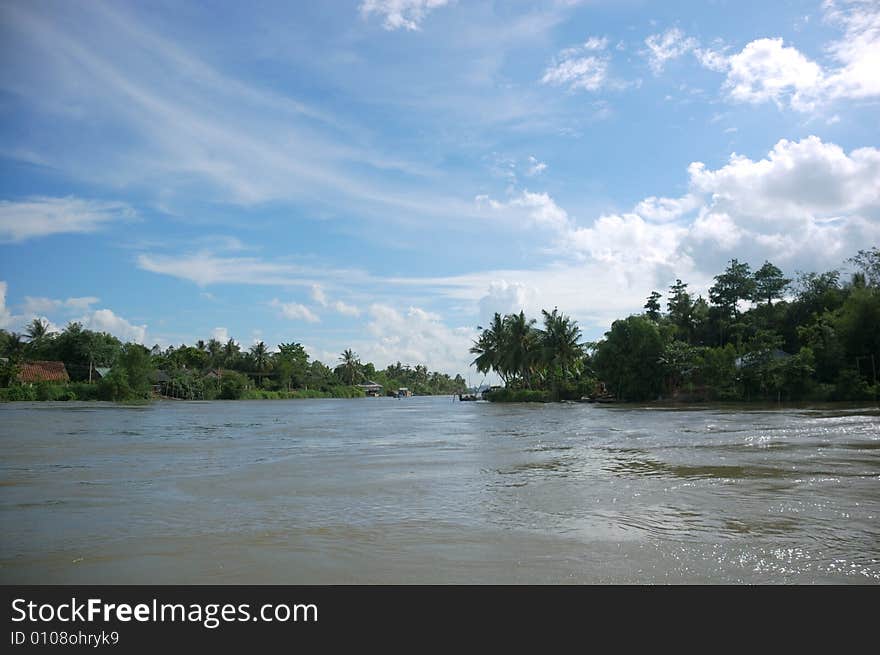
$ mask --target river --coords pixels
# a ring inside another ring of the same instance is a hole
[[[870,407],[804,409],[695,406],[680,408],[571,404],[497,404],[419,397],[403,399],[171,402],[131,407],[100,403],[8,403],[0,406],[0,583],[250,583],[325,584],[350,583],[880,583],[880,411]]]

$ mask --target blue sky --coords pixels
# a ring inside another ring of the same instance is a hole
[[[36,315],[61,328],[71,319],[151,346],[230,336],[242,343],[302,341],[313,356],[331,364],[348,346],[380,367],[396,361],[465,374],[475,329],[494,312],[558,308],[578,319],[586,340],[599,338],[613,319],[640,310],[648,294],[682,277],[699,294],[732,256],[758,266],[768,258],[786,271],[834,269],[859,249],[880,243],[880,7],[877,2],[735,2],[366,0],[328,3],[5,2],[0,12],[0,327],[19,331]]]

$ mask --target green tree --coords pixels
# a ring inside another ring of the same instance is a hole
[[[757,304],[765,300],[769,306],[774,299],[781,299],[785,290],[791,282],[791,279],[785,278],[781,270],[767,260],[754,275],[754,282],[753,299]]]
[[[625,319],[615,321],[610,330],[596,346],[593,359],[596,370],[600,377],[619,398],[626,400],[644,400],[654,398],[662,391],[663,381],[663,370],[660,357],[666,345],[657,324],[649,319],[639,316],[631,316]]]
[[[538,336],[534,328],[535,320],[526,318],[523,311],[518,314],[512,314],[505,317],[505,328],[504,348],[502,357],[505,362],[505,368],[519,376],[529,389],[531,386],[531,374],[539,361]]]
[[[867,284],[873,287],[880,287],[880,250],[876,246],[869,249],[859,250],[858,253],[847,261],[857,266],[867,282]]]
[[[583,347],[580,343],[581,331],[576,321],[559,312],[555,307],[552,313],[542,309],[543,319],[543,329],[540,333],[540,352],[541,362],[546,370],[551,382],[553,397],[558,399],[560,386],[576,376],[583,361],[585,353]]]
[[[359,380],[361,375],[360,368],[360,362],[357,355],[350,349],[344,350],[339,359],[342,378],[345,383],[349,385],[353,385]]]
[[[470,353],[478,356],[471,362],[480,373],[496,372],[506,385],[510,372],[507,368],[503,354],[505,350],[506,330],[503,317],[499,313],[495,313],[492,321],[489,326],[485,328],[477,326],[481,333],[470,349]],[[399,370],[388,370],[392,377],[399,377]],[[401,363],[397,362],[398,369]]]
[[[644,307],[647,311],[646,314],[651,320],[658,321],[661,315],[660,310],[662,309],[659,301],[662,296],[658,291],[652,291]]]
[[[684,283],[680,279],[676,279],[675,283],[671,285],[667,299],[667,309],[670,322],[674,325],[679,336],[690,343],[692,332],[692,317],[693,305],[691,297],[687,290],[688,284]]]
[[[716,283],[709,290],[710,299],[714,304],[722,309],[726,316],[736,319],[739,314],[738,305],[739,301],[752,299],[755,294],[755,282],[748,264],[740,262],[736,259],[732,259],[724,272],[714,278]]]
[[[262,379],[268,370],[270,362],[270,358],[268,348],[264,342],[260,341],[252,346],[249,351],[252,364],[254,368],[254,372],[258,375],[259,385],[262,386]]]

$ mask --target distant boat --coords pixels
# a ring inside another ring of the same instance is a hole
[[[412,391],[405,387],[402,387],[398,389],[397,394],[397,398],[401,398],[410,397],[413,395]]]
[[[459,401],[474,401],[478,400],[477,394],[473,393],[465,394],[459,393],[458,396]]]

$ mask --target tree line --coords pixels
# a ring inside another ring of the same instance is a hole
[[[192,345],[147,348],[139,344],[124,343],[108,333],[91,331],[72,321],[59,333],[52,332],[45,321],[34,318],[24,334],[0,330],[0,386],[0,398],[15,400],[99,399],[114,400],[148,399],[157,387],[163,395],[184,399],[216,399],[363,396],[363,391],[355,385],[369,381],[380,384],[389,392],[405,386],[418,395],[457,393],[466,390],[463,377],[429,371],[425,365],[408,366],[398,362],[379,370],[371,363],[363,363],[351,349],[346,349],[332,368],[317,360],[311,360],[302,344],[293,342],[279,344],[273,353],[263,340],[246,349],[233,339],[198,341]],[[40,360],[63,361],[71,379],[69,384],[42,383],[35,386],[17,384],[16,380],[23,362]]]
[[[753,271],[749,264],[732,258],[708,290],[708,299],[689,293],[688,284],[677,278],[667,291],[663,310],[663,294],[655,290],[648,297],[642,312],[614,322],[601,340],[582,344],[576,322],[557,311],[543,311],[542,326],[520,314],[495,315],[491,324],[483,330],[470,351],[478,356],[472,363],[481,371],[496,371],[507,388],[495,398],[512,400],[554,400],[604,394],[620,400],[639,401],[654,399],[706,400],[863,400],[876,398],[880,388],[880,250],[875,247],[860,251],[847,261],[856,271],[845,281],[839,269],[818,273],[799,272],[791,279],[769,260]]]

